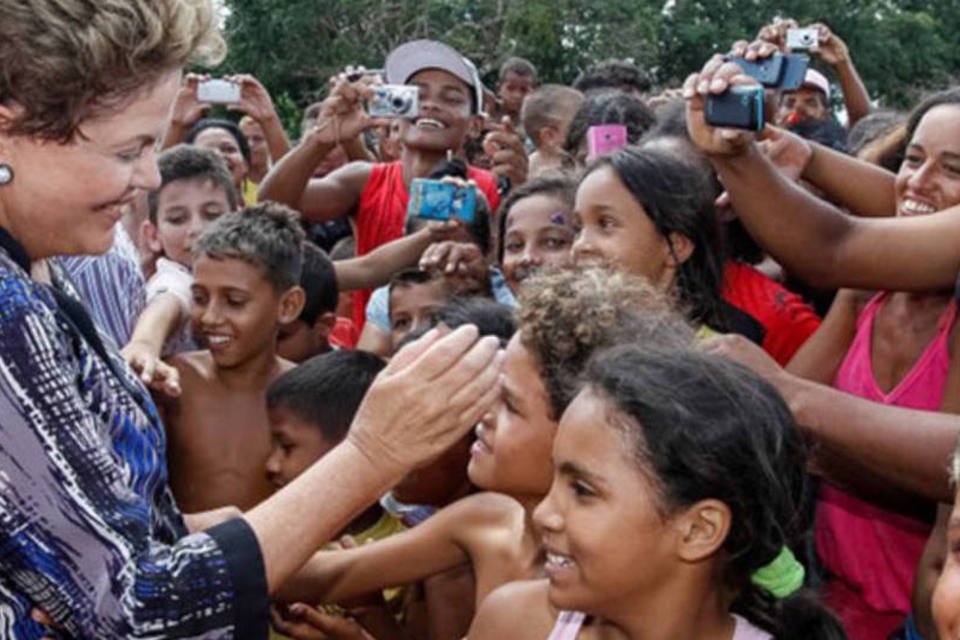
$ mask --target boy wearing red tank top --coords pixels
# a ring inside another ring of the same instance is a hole
[[[429,176],[435,166],[451,154],[460,156],[466,139],[479,133],[484,119],[481,112],[483,87],[474,65],[452,47],[435,41],[419,40],[405,43],[389,54],[386,63],[386,82],[418,86],[420,95],[420,113],[400,122],[399,138],[402,146],[400,161],[383,164],[352,162],[322,178],[312,178],[316,166],[340,143],[357,139],[363,131],[390,122],[366,115],[361,101],[369,94],[370,77],[351,82],[343,77],[324,102],[315,127],[269,173],[260,187],[260,199],[282,202],[296,208],[309,220],[324,221],[350,215],[354,224],[357,256],[402,235],[411,180]],[[526,179],[526,157],[520,138],[508,130],[491,133],[485,143],[497,146],[492,173],[472,166],[467,173],[495,211],[500,201],[496,178],[503,176],[516,186]],[[358,327],[362,327],[369,292],[364,291],[355,299],[354,316]]]

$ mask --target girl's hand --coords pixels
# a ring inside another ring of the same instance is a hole
[[[171,123],[186,129],[202,118],[212,105],[206,102],[200,102],[197,98],[197,84],[209,80],[211,76],[190,73],[186,75],[183,83],[175,98],[171,113]]]
[[[227,77],[224,79],[238,84],[241,88],[240,102],[228,106],[229,110],[242,112],[258,122],[262,123],[272,119],[278,119],[274,104],[268,91],[254,76],[247,74],[242,74]]]
[[[707,156],[732,156],[741,155],[754,140],[753,133],[745,130],[726,128],[716,128],[706,122],[705,115],[705,103],[708,96],[723,94],[733,85],[758,86],[757,81],[744,73],[736,63],[728,61],[722,55],[715,55],[705,65],[700,73],[691,74],[684,84],[683,95],[687,102],[687,128],[692,141]],[[758,55],[755,49],[753,55]]]
[[[523,143],[510,118],[505,115],[499,126],[485,136],[482,144],[484,152],[491,160],[491,171],[497,176],[507,178],[513,186],[522,185],[526,180],[529,166],[528,159]]]
[[[271,621],[275,630],[280,633],[296,640],[375,640],[354,620],[347,618],[325,614],[314,608],[301,603],[288,606],[277,605],[271,608]]]
[[[329,96],[323,102],[315,126],[308,134],[309,139],[324,145],[337,145],[344,141],[354,139],[366,130],[379,126],[389,126],[390,118],[372,118],[364,110],[364,100],[372,98],[373,92],[370,86],[377,83],[377,79],[370,76],[363,76],[359,80],[352,82],[341,76],[337,79]]]
[[[458,292],[486,291],[489,287],[489,266],[485,257],[477,246],[472,243],[446,241],[436,243],[427,248],[422,255],[419,266],[422,270],[441,273],[444,277],[452,279]]]

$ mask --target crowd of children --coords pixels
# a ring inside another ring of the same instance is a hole
[[[504,61],[492,93],[471,61],[443,42],[404,42],[387,56],[381,77],[352,69],[331,80],[326,99],[306,109],[300,139],[290,145],[267,89],[250,75],[226,78],[239,87],[238,120],[211,118],[196,89],[208,76],[187,75],[175,100],[159,161],[161,186],[130,210],[109,254],[61,261],[100,327],[153,392],[166,431],[168,480],[178,506],[187,514],[231,507],[247,512],[298,477],[344,440],[370,386],[393,355],[437,326],[446,331],[468,323],[502,342],[503,360],[498,401],[470,434],[403,479],[271,594],[274,632],[289,637],[391,640],[519,639],[952,639],[960,637],[958,524],[948,468],[957,476],[958,395],[956,278],[960,265],[956,208],[960,205],[960,90],[938,92],[906,116],[876,118],[845,43],[819,23],[814,59],[834,80],[811,68],[797,90],[767,93],[768,123],[760,135],[712,127],[703,113],[708,97],[754,81],[726,58],[715,57],[682,88],[655,90],[651,74],[622,59],[599,62],[570,85],[540,84],[535,66],[517,57]],[[422,180],[473,192],[477,204],[464,219],[430,220],[414,190]],[[365,106],[380,83],[417,87],[419,111],[395,119],[369,115]],[[786,33],[797,24],[779,20],[730,50],[754,61],[787,52]],[[843,125],[830,106],[839,88],[845,105]],[[596,143],[613,130],[623,137],[611,148]]]

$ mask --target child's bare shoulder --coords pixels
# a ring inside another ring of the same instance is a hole
[[[523,640],[530,637],[539,640],[547,637],[553,625],[553,615],[548,599],[548,581],[543,579],[510,582],[495,589],[484,599],[474,619],[468,636],[469,640],[484,640],[488,638],[496,640],[506,637]]]
[[[521,504],[507,495],[491,492],[483,492],[470,495],[456,502],[450,507],[457,507],[457,515],[468,524],[475,527],[509,525],[524,519],[524,512]]]

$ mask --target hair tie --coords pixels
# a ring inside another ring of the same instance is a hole
[[[755,586],[765,589],[778,599],[784,599],[799,590],[803,584],[805,576],[805,569],[797,560],[793,553],[787,546],[783,546],[777,557],[770,563],[754,572],[751,577],[751,581]]]

